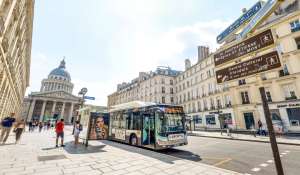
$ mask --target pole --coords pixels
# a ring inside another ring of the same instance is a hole
[[[265,93],[265,89],[264,87],[260,87],[259,90],[261,95],[263,107],[265,115],[266,123],[268,128],[270,140],[272,150],[277,172],[277,175],[284,175],[283,169],[280,157],[277,143],[275,135],[274,130],[270,113],[269,108],[266,97]]]

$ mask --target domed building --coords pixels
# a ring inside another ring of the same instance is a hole
[[[29,95],[27,99],[24,100],[27,105],[27,112],[26,117],[28,122],[33,120],[38,121],[44,121],[55,120],[63,117],[66,123],[71,123],[72,121],[76,110],[79,109],[79,105],[81,102],[81,98],[77,97],[72,94],[74,85],[71,81],[71,77],[69,73],[66,69],[66,63],[64,59],[63,59],[58,67],[52,70],[49,74],[47,78],[42,80],[41,85],[40,92],[33,92]]]

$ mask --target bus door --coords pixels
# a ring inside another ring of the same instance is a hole
[[[154,122],[155,120],[154,115],[148,114],[143,114],[143,145],[145,146],[154,147],[155,141],[155,131]]]

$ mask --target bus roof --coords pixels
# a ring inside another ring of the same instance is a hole
[[[136,101],[132,101],[132,102],[125,103],[113,106],[112,105],[112,109],[108,112],[113,112],[121,110],[125,110],[135,108],[139,108],[153,106],[159,105],[166,106],[174,106],[175,108],[175,105],[159,104],[151,102]],[[176,106],[179,107],[181,106]]]

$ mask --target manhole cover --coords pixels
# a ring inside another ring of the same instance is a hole
[[[64,155],[51,155],[47,156],[38,156],[38,161],[44,161],[55,160],[64,159],[67,157]]]

